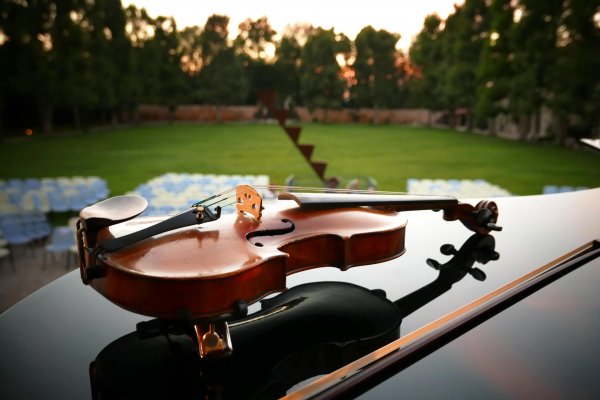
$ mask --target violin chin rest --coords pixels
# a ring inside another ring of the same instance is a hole
[[[137,195],[125,195],[112,197],[85,208],[80,211],[80,218],[86,221],[88,226],[92,225],[96,229],[100,229],[104,227],[116,224],[133,218],[145,211],[148,205],[147,200]]]

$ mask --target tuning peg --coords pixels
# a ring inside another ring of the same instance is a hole
[[[475,254],[476,261],[482,264],[486,264],[490,261],[494,261],[498,260],[500,256],[498,252],[494,251],[493,248],[487,247],[485,247],[477,251],[476,256]]]
[[[456,248],[451,244],[445,244],[440,247],[440,252],[443,254],[448,256],[456,254],[457,252]]]
[[[496,261],[498,260],[500,256],[498,252],[494,251],[491,251],[488,255],[488,259],[492,261]]]
[[[437,270],[439,270],[441,266],[441,264],[437,261],[433,259],[429,258],[426,261],[427,265]]]
[[[486,279],[486,275],[483,271],[478,268],[473,268],[468,271],[470,275],[474,278],[479,281],[483,281]]]
[[[495,224],[496,223],[488,222],[486,225],[487,228],[494,231],[501,231],[502,229],[502,227]]]
[[[482,226],[487,223],[491,219],[492,215],[492,211],[487,208],[482,208],[478,210],[473,212],[474,215],[476,219],[478,225]]]

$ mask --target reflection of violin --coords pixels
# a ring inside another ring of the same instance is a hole
[[[382,290],[369,290],[353,284],[338,282],[319,282],[300,285],[272,298],[262,301],[260,311],[231,323],[231,337],[237,349],[229,358],[196,361],[194,343],[181,334],[187,329],[173,321],[152,320],[138,325],[138,334],[130,334],[113,342],[100,353],[91,367],[94,394],[99,398],[123,397],[150,398],[179,397],[211,397],[211,393],[217,393],[219,398],[274,398],[284,395],[289,388],[306,379],[332,371],[399,338],[401,320],[417,309],[432,301],[473,270],[475,260],[482,263],[497,259],[492,236],[473,235],[454,255],[452,259],[440,267],[438,278],[422,288],[394,302],[386,299]]]
[[[397,257],[404,252],[405,219],[397,217],[398,211],[442,209],[446,220],[459,220],[470,229],[484,234],[496,228],[498,210],[494,202],[481,202],[475,207],[445,196],[396,196],[388,194],[284,193],[279,195],[280,202],[268,209],[263,209],[261,196],[252,188],[244,185],[236,188],[237,215],[221,216],[219,207],[209,208],[223,199],[217,195],[192,206],[191,210],[165,220],[139,219],[121,223],[140,214],[145,209],[145,201],[138,197],[126,196],[109,199],[81,211],[78,226],[78,238],[82,279],[110,300],[125,308],[142,314],[170,319],[185,315],[192,320],[212,323],[196,328],[203,355],[202,338],[208,334],[226,335],[226,325],[215,333],[212,322],[244,315],[249,304],[269,294],[286,290],[286,275],[315,267],[334,266],[344,270],[353,266],[378,263]]]

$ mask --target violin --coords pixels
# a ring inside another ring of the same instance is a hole
[[[351,267],[378,263],[398,257],[405,251],[404,244],[406,219],[400,212],[412,210],[441,210],[446,221],[459,220],[468,228],[480,234],[502,229],[496,225],[498,210],[495,202],[483,201],[473,207],[448,196],[414,196],[375,192],[280,193],[276,201],[267,208],[255,188],[241,184],[233,190],[212,196],[193,205],[189,210],[170,218],[134,218],[145,210],[147,202],[139,196],[117,196],[83,209],[77,224],[78,248],[82,281],[119,306],[134,312],[163,319],[185,319],[195,326],[201,355],[226,354],[232,350],[226,321],[246,316],[247,306],[270,294],[286,290],[286,275],[309,269],[332,265],[344,271]],[[221,204],[234,194],[237,214],[221,215]]]

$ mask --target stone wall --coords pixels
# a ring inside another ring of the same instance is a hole
[[[389,110],[361,109],[351,109],[329,110],[317,109],[311,114],[306,107],[299,107],[295,109],[297,117],[301,122],[355,123],[408,124],[426,125],[428,121],[428,111],[424,109],[393,109]],[[175,121],[188,122],[216,122],[218,118],[218,110],[216,106],[208,105],[182,105],[177,108],[173,117]],[[259,106],[224,106],[220,108],[222,121],[230,122],[235,121],[248,121],[255,120],[260,113]],[[139,115],[142,121],[158,122],[168,120],[169,115],[167,107],[151,105],[140,105],[139,110]]]
[[[220,110],[221,116],[221,120],[229,122],[234,121],[247,121],[255,119],[255,115],[259,109],[255,106],[224,106],[219,109],[215,106],[209,105],[182,105],[177,108],[173,117],[175,121],[200,122],[205,122],[209,123],[218,121],[218,113]],[[168,120],[169,114],[167,107],[151,105],[141,105],[139,108],[139,115],[142,121],[150,121],[155,122]]]

